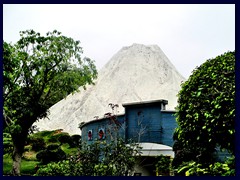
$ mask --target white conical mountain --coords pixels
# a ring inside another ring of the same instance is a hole
[[[78,127],[81,122],[86,122],[94,119],[95,116],[103,117],[104,114],[112,111],[108,105],[110,103],[119,104],[118,113],[124,113],[124,108],[122,107],[122,103],[126,103],[143,101],[147,101],[159,99],[164,99],[168,100],[167,109],[174,109],[177,104],[177,96],[176,96],[180,89],[180,84],[185,80],[182,75],[180,75],[172,63],[168,59],[161,49],[156,45],[150,45],[148,46],[140,44],[134,44],[128,47],[124,47],[113,56],[110,60],[99,72],[95,85],[87,86],[86,90],[80,88],[80,92],[68,96],[50,108],[50,114],[47,118],[43,119],[35,124],[42,130],[62,129],[71,134],[79,134],[80,130]]]

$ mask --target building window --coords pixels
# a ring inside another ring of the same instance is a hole
[[[98,136],[100,140],[103,139],[105,139],[105,132],[103,128],[100,128],[98,132]]]
[[[88,140],[91,141],[92,139],[92,130],[89,130],[88,133]]]

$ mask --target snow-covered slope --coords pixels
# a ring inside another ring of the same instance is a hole
[[[168,101],[167,109],[174,109],[177,104],[177,94],[180,89],[181,82],[185,80],[177,71],[173,64],[168,59],[161,49],[156,45],[150,45],[148,46],[140,44],[134,44],[128,47],[124,47],[113,56],[109,61],[99,72],[95,85],[87,86],[86,90],[80,88],[80,92],[68,96],[50,108],[50,114],[47,118],[43,119],[35,124],[42,130],[62,129],[71,134],[79,134],[80,130],[78,127],[80,122],[86,122],[94,119],[94,116],[103,117],[104,114],[112,111],[108,105],[110,103],[119,104],[118,113],[125,113],[121,103],[125,103],[163,99],[169,100]]]

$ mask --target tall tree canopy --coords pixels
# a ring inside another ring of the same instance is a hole
[[[175,138],[181,146],[188,150],[195,153],[195,157],[204,154],[210,154],[214,151],[216,147],[220,147],[222,149],[227,149],[229,152],[234,154],[235,135],[234,119],[235,121],[235,51],[231,52],[228,52],[214,58],[208,60],[199,67],[197,67],[187,81],[182,84],[182,88],[178,95],[178,104],[176,116],[177,122],[179,127],[176,129]]]
[[[48,32],[45,37],[32,30],[22,31],[20,33],[21,38],[17,43],[12,45],[3,41],[3,80],[4,88],[3,92],[4,108],[4,128],[10,132],[11,134],[14,146],[13,159],[13,175],[20,175],[20,164],[26,138],[29,130],[34,122],[44,117],[47,117],[48,109],[53,105],[71,93],[77,91],[80,86],[84,87],[88,84],[93,84],[93,80],[97,77],[97,71],[93,61],[88,58],[80,58],[83,52],[79,41],[76,41],[69,37],[63,36],[59,31]]]

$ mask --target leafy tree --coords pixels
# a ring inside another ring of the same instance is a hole
[[[3,92],[4,108],[4,126],[10,133],[12,137],[14,147],[13,154],[13,175],[20,175],[20,169],[21,159],[24,148],[25,141],[29,131],[34,122],[42,118],[47,117],[49,108],[69,94],[77,91],[81,85],[85,88],[86,84],[92,84],[97,75],[97,71],[93,61],[88,58],[81,58],[82,50],[80,46],[80,42],[76,41],[69,37],[63,36],[59,31],[48,32],[45,37],[32,30],[25,31],[21,31],[20,34],[21,38],[17,43],[12,45],[3,41],[3,74],[4,88]]]
[[[234,154],[235,134],[234,122],[235,116],[235,51],[231,52],[227,52],[215,58],[208,60],[199,67],[197,67],[187,81],[182,84],[182,88],[178,95],[178,104],[176,116],[178,127],[175,132],[174,138],[181,146],[178,150],[184,149],[194,154],[196,158],[192,160],[202,163],[211,163],[210,159],[216,148],[227,149],[230,153]]]

